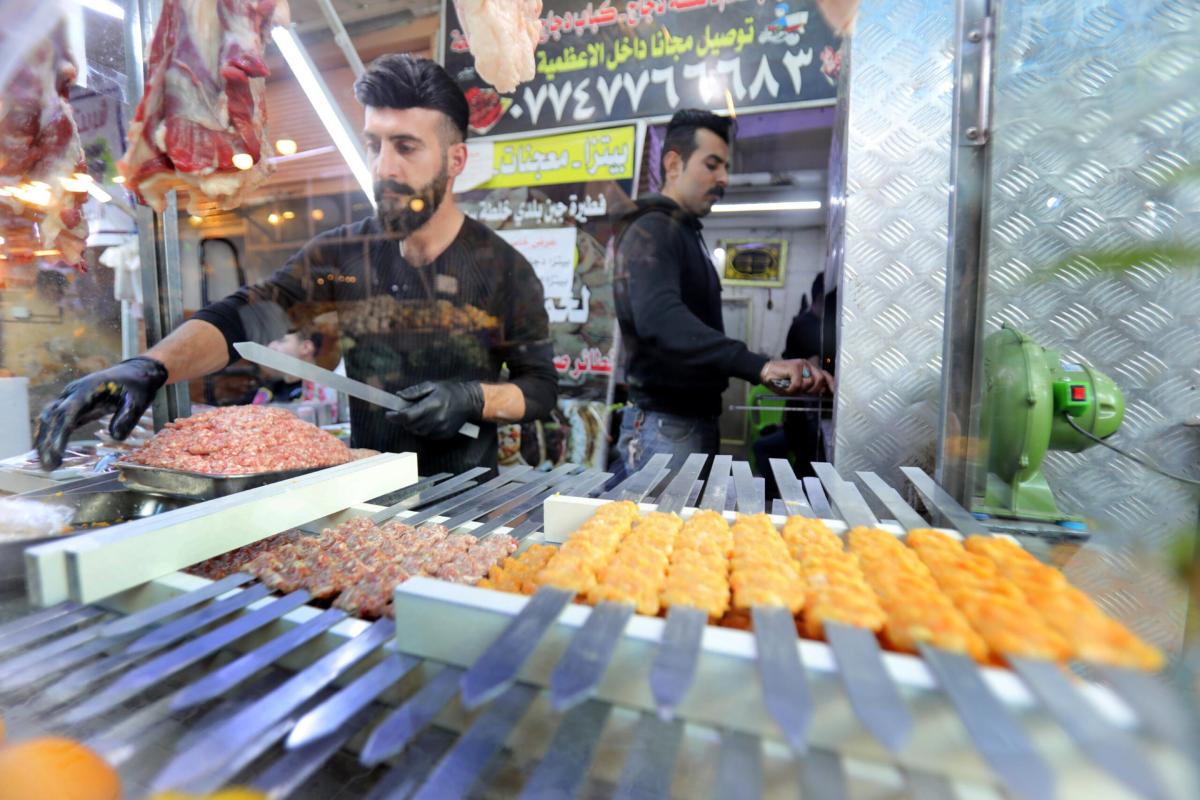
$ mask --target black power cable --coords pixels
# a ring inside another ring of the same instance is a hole
[[[1078,425],[1070,414],[1064,414],[1068,424],[1077,432],[1089,439],[1129,459],[1151,471],[1172,479],[1194,486],[1200,486],[1200,480],[1173,473],[1149,461],[1115,446],[1104,439],[1084,429]]]

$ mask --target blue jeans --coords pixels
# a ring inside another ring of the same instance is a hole
[[[613,465],[616,475],[630,475],[644,467],[653,455],[666,452],[671,455],[670,469],[674,471],[680,468],[688,456],[694,453],[717,454],[719,447],[718,417],[689,417],[644,410],[630,404],[623,411],[618,447],[619,461]]]

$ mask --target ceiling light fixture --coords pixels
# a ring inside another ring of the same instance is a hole
[[[782,211],[811,211],[820,210],[823,205],[821,201],[812,200],[811,201],[775,202],[761,202],[718,204],[714,205],[711,210],[714,213],[756,213]]]
[[[293,155],[299,150],[296,141],[289,139],[280,139],[275,142],[275,149],[278,154],[285,156]]]
[[[275,26],[272,30],[272,38],[316,112],[367,198],[374,204],[373,182],[363,154],[359,148],[356,136],[352,134],[341,110],[336,104],[325,83],[319,77],[309,57],[291,30],[282,26]]]
[[[254,165],[254,158],[248,153],[238,153],[232,156],[232,164],[238,169],[244,171],[250,170]]]

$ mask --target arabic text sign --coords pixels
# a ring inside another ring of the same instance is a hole
[[[444,48],[446,69],[459,81],[472,104],[472,130],[478,134],[498,134],[670,114],[680,108],[742,108],[801,101],[833,101],[840,72],[839,39],[830,29],[811,0],[787,0],[783,2],[746,0],[547,0],[542,20],[542,40],[536,53],[536,77],[503,98],[479,78],[453,3],[447,3]]]
[[[635,129],[632,125],[603,130],[493,143],[493,177],[481,188],[501,188],[610,180],[624,180],[633,178],[635,151]]]
[[[527,259],[542,282],[547,303],[553,300],[570,300],[572,296],[578,227],[500,230],[495,231]]]

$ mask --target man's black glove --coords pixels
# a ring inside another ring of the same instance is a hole
[[[89,374],[67,385],[61,394],[43,410],[38,420],[35,444],[43,469],[50,470],[60,467],[69,436],[79,427],[110,413],[114,415],[109,425],[109,432],[116,440],[124,440],[134,428],[160,388],[166,383],[168,374],[164,365],[150,357],[140,356],[124,361],[112,367]]]
[[[481,422],[484,403],[483,391],[480,382],[424,382],[398,392],[399,398],[411,402],[410,406],[398,411],[389,411],[386,416],[391,421],[397,423],[416,436],[434,439],[446,439],[454,436],[466,422]]]

